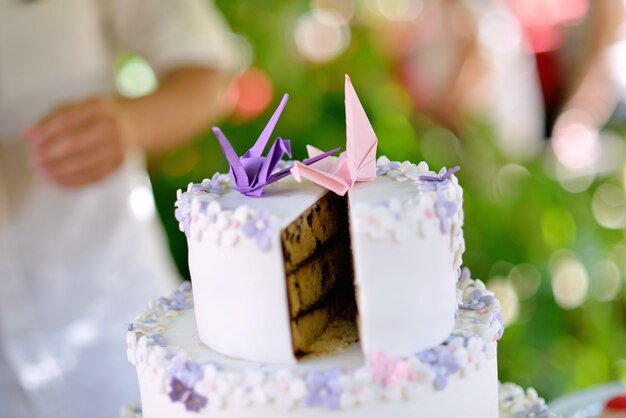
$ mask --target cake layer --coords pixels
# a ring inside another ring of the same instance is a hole
[[[172,403],[167,395],[159,393],[159,386],[153,381],[139,377],[142,400],[143,418],[317,418],[325,417],[334,418],[414,418],[418,417],[437,418],[500,418],[498,406],[498,383],[496,358],[486,362],[464,379],[457,375],[449,381],[445,390],[440,392],[426,390],[412,394],[411,400],[396,399],[402,396],[391,389],[387,395],[388,400],[369,403],[360,407],[333,410],[317,408],[279,409],[272,405],[261,405],[250,408],[235,405],[213,409],[209,407],[199,413],[187,411],[182,403]]]
[[[315,343],[323,333],[335,317],[342,312],[350,308],[354,303],[354,294],[351,281],[337,284],[330,293],[318,301],[306,311],[302,311],[299,315],[291,320],[291,331],[294,351],[298,357],[307,354],[310,350],[311,345]]]
[[[543,398],[539,397],[536,391],[531,388],[525,390],[519,386],[513,383],[501,383],[499,386],[499,418],[539,417],[548,418],[558,418],[557,415],[550,411]],[[144,418],[141,406],[133,404],[123,406],[120,418]],[[358,418],[379,418],[380,413],[375,407],[374,409],[361,411]],[[445,404],[436,410],[441,414],[445,413]],[[403,415],[387,414],[389,418]],[[233,411],[233,415],[236,418],[239,416],[234,414],[240,411]],[[292,418],[293,414],[282,414]],[[421,415],[412,415],[413,418]],[[394,411],[387,411],[393,413]]]
[[[480,281],[471,280],[466,271],[458,281],[459,312],[453,332],[442,345],[402,358],[392,358],[379,351],[365,360],[357,343],[329,356],[306,356],[298,364],[287,366],[274,366],[224,357],[201,343],[191,307],[193,298],[187,284],[169,298],[162,298],[152,303],[147,311],[129,326],[127,338],[129,360],[137,367],[145,418],[228,417],[361,417],[373,412],[376,416],[450,418],[463,417],[498,418],[498,396],[496,354],[497,342],[503,331],[498,302]],[[329,330],[337,338],[342,329],[331,326]]]
[[[337,235],[319,249],[317,257],[309,258],[307,262],[302,263],[298,268],[287,276],[287,286],[290,304],[290,314],[293,319],[310,308],[319,300],[327,296],[332,290],[337,282],[341,280],[347,281],[352,287],[352,262],[349,252],[348,237],[342,234]]]
[[[299,265],[320,251],[320,247],[324,245],[331,237],[346,230],[347,220],[345,199],[332,193],[328,193],[301,214],[297,220],[293,222],[282,231],[281,236],[283,246],[285,269],[288,275],[298,269]]]
[[[357,183],[348,193],[350,228],[359,319],[360,340],[366,355],[380,350],[391,356],[400,357],[429,348],[444,341],[453,329],[457,306],[455,300],[456,282],[464,248],[462,229],[463,218],[462,203],[462,191],[455,176],[446,176],[444,170],[438,174],[430,171],[425,163],[416,164],[393,162],[381,156],[378,161],[378,176],[374,181]]]

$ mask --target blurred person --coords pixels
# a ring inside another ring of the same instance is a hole
[[[533,61],[524,50],[519,26],[516,19],[504,5],[497,0],[424,0],[413,19],[389,22],[381,26],[384,51],[390,51],[396,75],[411,96],[415,111],[458,133],[469,120],[483,120],[489,122],[501,147],[511,158],[525,158],[534,154],[541,146],[542,116],[541,96]]]
[[[585,131],[595,132],[605,124],[613,112],[620,98],[617,82],[611,71],[608,48],[620,38],[620,32],[624,24],[624,1],[617,0],[507,0],[510,8],[520,21],[530,51],[535,57],[545,110],[544,134],[558,141],[573,133]]]
[[[237,65],[224,20],[206,0],[0,0],[0,418],[109,418],[117,416],[120,404],[140,399],[133,367],[128,365],[125,354],[125,326],[155,297],[169,293],[178,280],[154,219],[142,220],[135,208],[146,204],[145,192],[150,190],[142,166],[142,152],[169,149],[191,137],[223,111],[220,96],[230,69]],[[113,60],[119,51],[141,53],[153,67],[161,83],[154,93],[135,99],[121,99],[114,94]]]

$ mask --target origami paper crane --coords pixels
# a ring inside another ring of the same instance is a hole
[[[266,157],[262,155],[288,99],[289,95],[285,94],[279,105],[254,145],[243,156],[239,157],[226,137],[218,127],[213,127],[213,131],[219,142],[230,167],[229,173],[234,185],[234,189],[245,195],[257,197],[263,195],[264,187],[289,175],[290,167],[274,173],[274,170],[285,154],[291,157],[291,148],[290,141],[277,137]],[[300,163],[305,166],[319,161],[331,155],[339,150],[338,148],[328,152],[319,154]]]
[[[349,76],[346,75],[345,80],[346,137],[346,150],[337,158],[332,157],[313,166],[309,166],[296,162],[291,171],[294,177],[298,181],[305,178],[340,195],[344,195],[357,181],[373,181],[376,176],[376,159],[377,137],[352,85]],[[310,158],[326,154],[313,147],[307,146]]]

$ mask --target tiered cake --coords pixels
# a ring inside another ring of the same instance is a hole
[[[218,174],[178,194],[176,215],[188,240],[193,292],[188,282],[170,297],[154,301],[145,313],[129,325],[128,358],[137,368],[145,418],[220,417],[368,417],[497,418],[504,404],[514,417],[525,417],[524,411],[538,411],[549,417],[542,402],[499,402],[496,351],[503,329],[498,302],[480,281],[470,279],[468,270],[460,270],[464,250],[462,192],[453,170],[430,171],[426,163],[393,162],[385,157],[376,158],[376,137],[350,83],[346,78],[347,151],[336,159],[312,148],[310,160],[281,167],[282,153],[290,154],[290,143],[278,138],[265,158],[261,155],[286,101],[286,97],[255,145],[239,159],[221,131],[215,129],[231,167],[230,175]]]

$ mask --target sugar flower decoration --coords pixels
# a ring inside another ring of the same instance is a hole
[[[253,217],[244,223],[241,230],[244,235],[255,239],[258,247],[263,251],[267,251],[271,244],[271,240],[275,227],[268,210],[263,209],[259,209]]]
[[[443,390],[447,385],[448,377],[456,373],[460,369],[460,365],[451,353],[447,349],[435,348],[422,352],[417,355],[418,359],[422,362],[431,365],[436,377],[434,381],[435,389],[439,391]]]
[[[179,357],[175,361],[172,367],[169,371],[168,376],[170,380],[170,390],[168,394],[171,401],[184,403],[186,410],[189,411],[198,412],[206,406],[208,401],[207,398],[197,393],[194,389],[195,384],[203,378],[203,368],[196,362],[186,361]]]
[[[447,170],[444,166],[436,176],[423,175],[418,178],[423,181],[434,182],[440,183],[450,178],[452,175],[460,170],[460,166],[456,166]]]
[[[258,197],[262,195],[266,186],[290,174],[290,169],[285,169],[274,172],[284,155],[291,157],[291,145],[289,140],[285,140],[278,137],[272,145],[268,154],[263,157],[263,153],[288,99],[289,95],[285,94],[281,102],[252,148],[240,157],[236,153],[227,138],[218,127],[213,127],[213,131],[219,141],[230,168],[229,174],[234,184],[234,189],[245,195]],[[339,150],[335,149],[304,161],[300,164],[308,165],[317,162]]]
[[[309,391],[306,401],[306,406],[324,406],[329,409],[339,409],[340,405],[341,387],[339,379],[341,373],[340,369],[331,369],[325,373],[318,371],[312,371],[307,376],[307,384]]]

